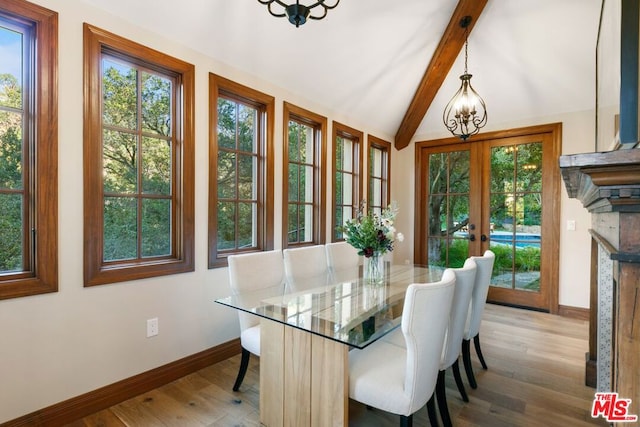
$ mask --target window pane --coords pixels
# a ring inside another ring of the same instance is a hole
[[[142,204],[142,257],[163,256],[171,255],[171,200],[161,199],[143,199]]]
[[[304,216],[300,218],[300,232],[302,232],[304,236],[304,242],[311,242],[313,238],[312,234],[313,214],[313,205],[306,204],[304,207]]]
[[[287,231],[288,235],[288,239],[287,239],[289,243],[296,242],[298,241],[298,238],[300,227],[298,215],[298,210],[299,206],[296,204],[288,204],[288,222],[289,222]]]
[[[144,72],[141,73],[142,87],[141,99],[142,109],[142,127],[143,131],[168,136],[171,134],[171,81],[162,77]]]
[[[22,115],[17,113],[0,110],[0,189],[23,189],[23,157],[22,122]],[[3,89],[4,88],[0,87],[0,95]]]
[[[302,125],[292,121],[289,121],[289,152],[288,154],[290,162],[297,162],[301,161],[300,151],[300,147],[305,145],[300,141],[302,129]]]
[[[342,169],[346,171],[352,172],[354,171],[353,156],[353,141],[349,139],[344,139],[343,141],[344,147],[342,161]]]
[[[309,203],[313,203],[313,166],[306,166],[302,168],[303,173],[300,177],[300,200]]]
[[[129,66],[104,57],[102,61],[103,71],[102,81],[103,87],[103,120],[105,125],[111,125],[133,130],[137,128],[137,70]]]
[[[370,184],[369,207],[378,206],[378,207],[382,205],[382,182],[378,179],[373,179]]]
[[[374,177],[382,177],[382,150],[375,148],[370,149],[370,175]]]
[[[234,152],[220,151],[218,153],[218,185],[217,183],[218,191],[218,198],[236,198],[236,155]]]
[[[343,173],[342,176],[343,186],[344,184],[342,199],[341,204],[353,205],[353,175],[347,173]]]
[[[236,123],[237,111],[235,102],[222,98],[218,98],[218,121],[217,126],[218,138],[217,140],[219,148],[224,148],[235,149],[236,145],[235,141],[236,139]]]
[[[239,155],[238,197],[241,199],[256,199],[256,188],[255,184],[257,168],[257,160],[255,156],[249,155]]]
[[[296,164],[289,164],[289,168],[288,175],[289,173],[288,190],[288,201],[300,201],[299,195],[300,193],[300,177],[299,172],[301,167]]]
[[[24,249],[23,234],[22,195],[18,194],[0,194],[0,273],[14,272],[23,270],[23,255]]]
[[[104,204],[104,261],[111,261],[137,258],[137,211],[136,200],[133,198],[127,198],[105,197]]]
[[[143,137],[142,156],[142,167],[143,193],[152,194],[171,195],[171,142],[167,140],[147,137]]]
[[[236,205],[232,202],[218,202],[217,207],[218,224],[217,235],[217,249],[222,250],[235,248],[235,215]]]
[[[104,191],[112,193],[131,193],[137,191],[137,147],[136,138],[133,134],[117,131],[105,130],[103,138],[103,167]]]
[[[257,140],[257,134],[256,130],[257,120],[257,110],[239,103],[238,112],[238,119],[239,149],[248,152],[256,152]]]
[[[343,161],[344,143],[345,139],[339,136],[336,138],[335,145],[336,169],[338,170],[342,170],[343,168]]]
[[[344,192],[343,175],[344,174],[340,172],[336,172],[335,187],[334,193],[335,201],[336,205],[340,205],[343,204],[344,196],[343,197]]]
[[[238,224],[238,248],[254,247],[257,240],[256,229],[255,225],[256,223],[256,215],[257,203],[239,203],[238,206],[239,213]]]
[[[301,134],[300,145],[300,151],[301,149],[300,158],[300,163],[314,164],[314,147],[313,128],[307,126],[303,126],[304,133]]]
[[[2,53],[2,61],[0,61],[0,107],[9,107],[18,109],[22,109],[22,88],[23,84],[22,80],[23,72],[22,68],[23,64],[23,34],[4,27],[0,26],[0,50]]]

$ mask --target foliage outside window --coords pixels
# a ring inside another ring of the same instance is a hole
[[[324,194],[325,170],[324,166],[326,159],[325,143],[327,122],[326,118],[284,102],[284,127],[286,131],[284,145],[284,162],[285,167],[283,183],[283,198],[285,205],[283,211],[283,230],[284,234],[283,247],[310,244],[322,244],[325,240],[324,236],[325,220]]]
[[[273,120],[274,98],[210,73],[210,101],[211,123],[209,226],[209,267],[226,266],[226,256],[234,253],[273,249]]]
[[[0,49],[2,56],[0,63],[0,299],[17,297],[58,291],[57,229],[57,13],[21,0],[5,0],[0,5]]]
[[[363,133],[334,121],[333,124],[333,196],[332,241],[344,240],[343,233],[339,227],[346,225],[347,221],[354,218],[358,209],[362,193],[362,182],[360,173],[362,161],[362,154],[361,143],[363,139]]]
[[[194,183],[193,120],[193,66],[85,24],[85,74],[88,78],[85,84],[85,286],[95,285],[193,270],[193,187]]]
[[[369,135],[368,137],[369,147],[368,172],[368,197],[367,202],[369,211],[373,213],[381,214],[382,210],[386,208],[390,202],[390,161],[391,143]]]

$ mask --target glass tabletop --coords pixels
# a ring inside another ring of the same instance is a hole
[[[362,278],[360,269],[339,271],[334,273],[283,284],[275,287],[244,292],[215,300],[218,303],[325,337],[358,348],[365,347],[400,325],[406,289],[411,283],[423,283],[440,281],[444,268],[407,265],[386,265],[385,270],[385,278],[383,284],[373,284],[365,282]]]

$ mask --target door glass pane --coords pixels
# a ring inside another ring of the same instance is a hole
[[[460,152],[454,152],[449,155],[449,192],[454,193],[468,193],[469,189],[469,172],[470,168],[469,161],[470,151],[462,151]]]
[[[430,154],[429,173],[430,180],[429,187],[430,191],[429,204],[429,223],[428,258],[429,264],[456,268],[462,266],[469,254],[469,151],[461,151],[457,152]]]
[[[490,247],[496,256],[492,285],[505,288],[538,292],[540,288],[540,282],[542,191],[542,143],[532,143],[512,146],[491,147],[491,169],[490,220],[491,226]]]

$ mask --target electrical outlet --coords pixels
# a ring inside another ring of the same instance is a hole
[[[158,335],[159,331],[158,318],[153,318],[151,319],[147,319],[147,335],[146,333],[147,338],[152,337]]]
[[[576,229],[576,221],[574,220],[567,220],[567,230],[571,231],[575,231]]]

